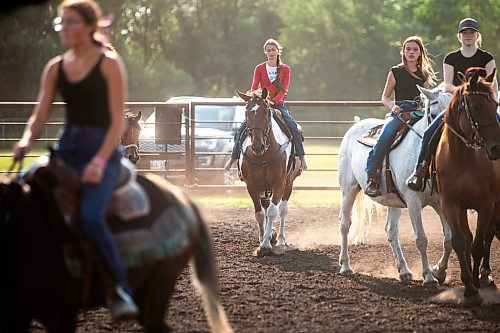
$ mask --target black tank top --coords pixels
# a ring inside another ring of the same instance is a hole
[[[483,50],[478,48],[476,52],[473,56],[468,58],[463,56],[460,50],[448,53],[444,59],[444,63],[453,66],[454,70],[453,79],[453,85],[458,86],[462,84],[461,78],[458,73],[465,74],[466,70],[471,67],[480,67],[484,68],[493,58],[491,54]]]
[[[67,103],[66,108],[66,125],[87,126],[106,128],[110,127],[110,112],[108,102],[108,96],[107,83],[100,71],[100,65],[105,55],[103,52],[96,64],[87,75],[80,81],[73,83],[68,80],[62,66],[63,62],[62,58],[59,65],[58,86],[64,101]]]
[[[425,81],[422,73],[420,69],[413,73],[418,77],[418,79],[407,72],[403,65],[399,65],[391,68],[391,70],[395,78],[396,82],[394,89],[395,91],[395,100],[412,100],[416,97],[420,95],[420,92],[416,86],[416,85],[423,86]]]

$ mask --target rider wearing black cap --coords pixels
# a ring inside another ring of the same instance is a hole
[[[447,92],[453,93],[461,83],[466,70],[472,67],[481,67],[486,69],[486,75],[491,74],[496,66],[494,58],[489,52],[483,50],[478,47],[481,43],[481,36],[477,21],[471,18],[464,18],[459,24],[457,36],[462,46],[457,50],[446,55],[443,65],[443,71],[445,88]],[[434,153],[440,138],[444,112],[444,110],[429,126],[424,133],[422,144],[415,171],[408,179],[406,183],[409,188],[415,191],[423,191],[425,188],[425,180],[428,175],[428,168],[431,157]],[[497,101],[498,82],[495,77],[493,81],[492,92]]]

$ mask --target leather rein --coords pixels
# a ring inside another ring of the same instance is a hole
[[[269,135],[272,128],[272,109],[266,102],[266,109],[268,117],[267,127],[265,128],[255,126],[251,128],[247,128],[248,135],[252,140],[252,134],[253,130],[261,130],[264,135],[264,146],[265,144],[264,153],[268,150],[270,145],[269,142]],[[266,168],[272,164],[284,153],[290,142],[288,141],[281,145],[274,155],[270,159],[261,161],[262,160],[255,160],[251,158],[243,151],[243,156],[245,160],[249,161],[251,164],[259,166]]]
[[[452,133],[456,135],[464,144],[467,147],[472,149],[479,150],[484,146],[484,140],[479,131],[487,127],[495,125],[499,125],[497,120],[489,122],[485,124],[480,124],[473,119],[470,109],[467,97],[469,95],[482,95],[488,98],[492,98],[492,94],[485,92],[463,92],[460,104],[458,108],[458,112],[464,111],[473,132],[472,138],[469,139],[462,135],[449,123],[445,121],[445,122]],[[499,103],[494,101],[497,105]]]

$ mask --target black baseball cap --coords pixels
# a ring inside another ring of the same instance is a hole
[[[463,30],[470,29],[474,30],[478,32],[479,32],[479,29],[478,24],[476,20],[471,18],[466,18],[462,20],[461,20],[459,24],[459,32],[462,32]]]

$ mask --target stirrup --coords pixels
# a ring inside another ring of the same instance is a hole
[[[422,177],[417,175],[417,174],[416,170],[405,182],[408,188],[416,192],[421,192],[425,191],[426,185],[426,180],[425,176]]]
[[[369,196],[370,197],[377,197],[382,195],[382,194],[376,182],[372,179],[368,179],[368,185],[365,190],[365,194]]]

